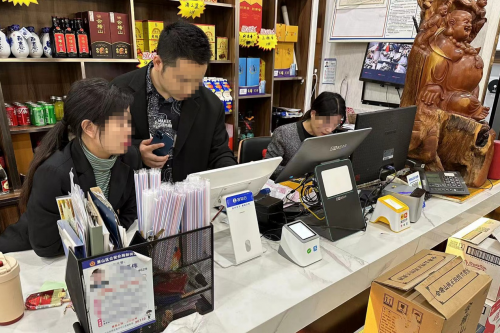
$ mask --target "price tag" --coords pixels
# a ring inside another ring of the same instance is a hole
[[[141,68],[147,66],[153,59],[156,54],[155,52],[151,53],[147,52],[144,52],[141,59],[140,57],[139,59],[139,63],[137,66],[137,68]]]
[[[192,18],[201,17],[205,9],[205,5],[204,1],[184,1],[180,0],[180,6],[178,7],[180,10],[178,14],[185,18]]]
[[[29,6],[31,3],[38,4],[38,0],[9,0],[8,2],[14,3],[13,4],[14,6],[19,5],[24,5]],[[6,2],[8,0],[2,0],[2,2]]]
[[[32,34],[24,27],[20,29],[20,31],[23,37],[27,40],[29,40],[32,36]]]
[[[259,34],[258,39],[258,47],[266,51],[268,51],[274,49],[277,45],[277,38],[276,34]]]
[[[255,32],[239,32],[239,45],[243,47],[248,47],[255,46],[255,45],[257,42],[258,38],[258,34]]]

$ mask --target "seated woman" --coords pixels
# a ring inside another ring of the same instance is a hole
[[[74,175],[74,182],[80,185],[85,194],[93,187],[99,186],[117,213],[122,226],[128,228],[137,217],[134,180],[134,170],[141,167],[140,155],[136,148],[131,147],[131,123],[129,109],[133,99],[130,94],[102,79],[86,79],[74,83],[71,87],[65,103],[64,118],[59,122],[46,134],[36,152],[22,189],[20,204],[23,214],[17,223],[8,227],[0,237],[0,252],[11,252],[32,249],[41,257],[50,257],[63,254],[63,248],[58,229],[57,222],[60,218],[56,197],[68,195],[70,191],[70,170]]]
[[[344,99],[339,94],[330,92],[323,92],[313,102],[310,110],[305,113],[301,121],[281,126],[277,128],[273,133],[272,140],[267,149],[266,158],[283,157],[282,161],[271,177],[274,180],[282,171],[287,164],[299,149],[303,141],[308,138],[327,135],[334,132],[344,124],[346,117],[346,108]]]

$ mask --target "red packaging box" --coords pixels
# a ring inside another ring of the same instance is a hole
[[[92,58],[112,58],[112,47],[110,29],[110,17],[109,13],[103,12],[88,11],[86,12],[81,12],[76,14],[76,18],[82,18],[84,28],[88,35],[91,50]]]
[[[239,31],[242,31],[242,26],[252,27],[256,27],[256,32],[260,33],[262,26],[262,10],[263,0],[240,0],[240,22]]]
[[[131,43],[130,24],[128,15],[126,14],[110,12],[110,31],[112,47],[112,52],[113,58],[126,59],[131,58]]]

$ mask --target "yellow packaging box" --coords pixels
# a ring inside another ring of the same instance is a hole
[[[298,26],[288,26],[287,24],[286,29],[285,37],[284,41],[287,42],[297,42],[298,40]]]
[[[144,35],[143,22],[139,20],[135,20],[135,34],[137,53],[137,57],[142,60],[142,55],[144,51]]]
[[[275,56],[274,69],[282,69],[282,62],[283,49],[281,46],[282,43],[277,43],[277,45],[275,49]]]
[[[294,48],[294,44],[286,42],[287,43],[278,43],[278,45],[281,45],[282,51],[282,61],[281,65],[282,69],[288,69],[293,63]]]
[[[283,42],[285,41],[286,29],[286,25],[284,24],[278,24],[280,23],[276,24],[276,34],[278,42]]]
[[[364,329],[364,333],[397,333],[401,332],[440,333],[475,333],[491,282],[491,277],[485,274],[471,270],[460,257],[440,252],[428,250],[423,250],[379,277],[372,282]]]
[[[260,67],[259,82],[264,81],[266,80],[265,71],[265,61],[262,59],[260,59]]]
[[[217,37],[217,60],[229,60],[228,53],[228,38],[226,37]]]
[[[214,43],[210,43],[211,51],[211,56],[210,60],[216,60],[216,44]]]
[[[158,43],[159,37],[164,28],[164,23],[160,21],[143,20],[144,50],[146,52],[156,52]]]
[[[216,42],[215,31],[215,25],[199,24],[194,24],[197,26],[202,30],[204,31],[208,38],[210,43],[214,43]]]

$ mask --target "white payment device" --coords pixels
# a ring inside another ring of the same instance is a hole
[[[320,239],[319,235],[303,222],[299,220],[287,224],[283,226],[281,239],[278,253],[292,262],[302,267],[308,266],[322,259],[320,248]]]
[[[394,232],[399,232],[404,230],[410,227],[410,223],[409,210],[408,206],[401,201],[390,195],[388,195],[379,198],[375,209],[370,220],[371,223],[380,222],[385,223],[389,225],[390,229]]]

